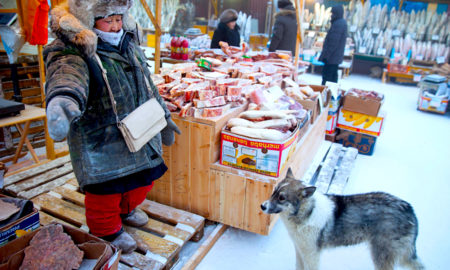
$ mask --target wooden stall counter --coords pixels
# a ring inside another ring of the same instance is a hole
[[[213,118],[208,118],[180,117],[174,112],[171,117],[180,129],[182,133],[181,135],[176,134],[175,142],[172,146],[168,147],[163,146],[163,156],[166,164],[169,169],[162,178],[155,182],[154,188],[150,193],[149,198],[163,204],[168,205],[207,217],[210,215],[207,207],[209,199],[209,185],[210,165],[219,160],[220,150],[220,137],[222,128],[230,118],[236,117],[248,107],[247,103],[241,106],[231,109],[224,116]]]
[[[248,231],[264,235],[269,234],[277,219],[277,215],[268,215],[263,213],[260,208],[260,204],[269,198],[276,184],[283,179],[290,166],[293,170],[297,178],[301,178],[308,168],[325,137],[325,129],[327,117],[327,109],[323,111],[318,119],[309,129],[297,144],[295,152],[287,162],[279,177],[275,178],[220,165],[218,162],[220,153],[220,133],[222,128],[229,119],[236,116],[246,108],[240,107],[218,119],[181,118],[173,116],[174,120],[182,131],[182,135],[177,136],[174,146],[164,148],[164,158],[169,170],[162,178],[157,181],[149,196],[152,200],[200,215],[208,219]]]

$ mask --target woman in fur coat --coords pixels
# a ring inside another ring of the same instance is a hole
[[[218,26],[214,32],[210,47],[213,49],[216,48],[220,48],[219,43],[220,41],[227,42],[231,46],[240,47],[240,36],[239,31],[240,29],[236,22],[238,18],[238,15],[236,11],[232,9],[228,9],[221,13]]]
[[[291,51],[293,56],[295,55],[295,51],[297,32],[297,21],[295,12],[295,8],[290,0],[278,0],[278,7],[280,10],[275,16],[275,21],[273,29],[273,35],[270,43],[269,50],[271,52],[278,50],[284,50]]]
[[[171,118],[169,111],[152,82],[144,54],[139,46],[136,22],[127,14],[133,0],[67,0],[69,1],[53,8],[51,12],[51,28],[57,38],[44,49],[47,79],[46,88],[46,99],[49,135],[58,142],[67,137],[73,169],[80,187],[85,193],[86,221],[91,233],[113,243],[127,253],[136,249],[136,241],[123,230],[122,224],[133,226],[144,226],[148,220],[147,215],[136,207],[143,201],[153,185],[153,181],[159,178],[166,172],[167,168],[162,157],[162,143],[169,146],[175,142],[174,132],[181,133]],[[134,153],[129,151],[121,133],[117,127],[116,118],[100,67],[94,58],[97,53],[103,66],[107,71],[107,80],[111,86],[120,120],[151,98],[155,97],[164,109],[168,125],[139,151]],[[146,86],[145,77],[150,83],[150,90]]]

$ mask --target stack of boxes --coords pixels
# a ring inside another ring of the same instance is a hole
[[[333,110],[330,109],[326,133],[327,133],[327,139],[333,141],[343,144],[344,147],[353,147],[357,148],[360,154],[369,155],[373,154],[376,141],[381,133],[386,114],[381,108],[384,99],[382,95],[373,91],[367,91],[355,89],[351,89],[345,93],[342,99],[342,105],[339,109],[339,102],[341,98],[337,96],[333,105]],[[336,113],[332,112],[338,108]],[[334,127],[334,122],[336,122],[336,127]]]

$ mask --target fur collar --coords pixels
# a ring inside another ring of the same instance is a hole
[[[78,8],[77,10],[83,10],[85,14],[70,12],[69,4],[70,0],[55,7],[51,10],[51,15],[50,28],[54,34],[65,42],[69,42],[80,48],[85,55],[91,57],[96,53],[98,36],[93,32],[94,15],[91,7]],[[124,31],[129,31],[133,32],[136,28],[136,23],[132,17],[127,12],[123,16],[123,27]]]
[[[295,10],[283,9],[282,9],[277,13],[276,12],[275,17],[282,16],[292,16],[296,17],[296,15]]]

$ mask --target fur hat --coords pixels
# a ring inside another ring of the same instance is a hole
[[[293,9],[294,7],[293,8],[293,3],[289,0],[278,0],[278,8],[283,9]]]
[[[226,24],[230,22],[235,21],[238,19],[238,13],[233,9],[228,9],[224,11],[223,11],[219,18],[221,23],[222,23]]]
[[[97,45],[97,36],[92,30],[94,26],[96,18],[102,18],[117,14],[122,14],[123,28],[125,30],[132,31],[136,29],[136,23],[132,17],[127,13],[133,3],[133,0],[69,0],[55,7],[51,11],[51,18],[50,25],[51,29],[58,37],[69,41],[82,48],[87,56],[91,56],[95,53]]]

